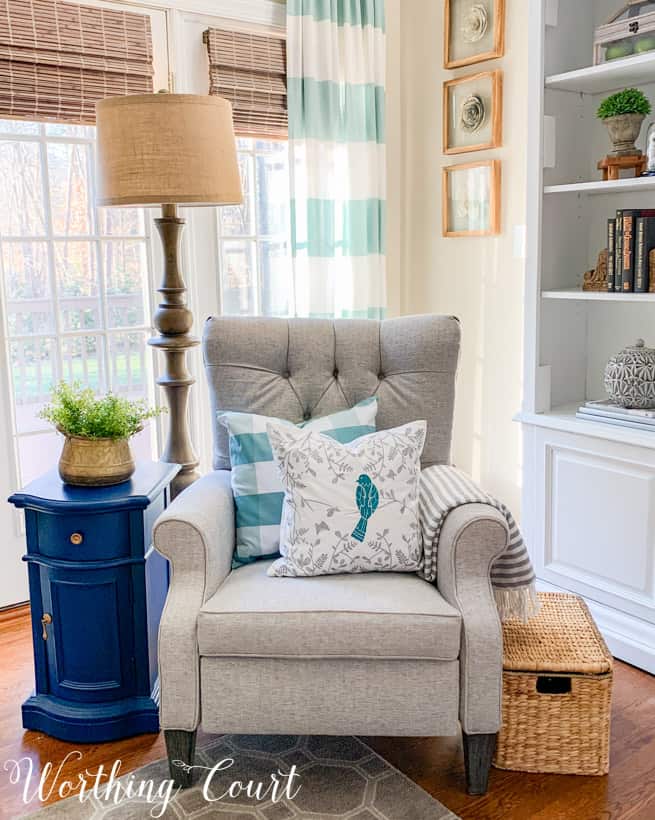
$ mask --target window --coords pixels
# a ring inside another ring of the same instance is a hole
[[[294,295],[289,236],[289,175],[288,146],[286,142],[239,138],[237,143],[244,198],[243,205],[218,209],[219,260],[221,276],[222,310],[223,314],[242,315],[253,314],[287,316],[295,313]]]
[[[13,424],[20,483],[24,483],[42,472],[44,464],[56,462],[62,443],[37,415],[57,381],[78,381],[100,393],[109,390],[133,398],[155,399],[148,339],[150,332],[150,307],[148,222],[142,209],[97,209],[94,204],[93,126],[0,120],[0,263],[4,304],[3,327],[14,406]],[[146,458],[153,456],[155,431],[152,424],[134,440],[136,456]]]

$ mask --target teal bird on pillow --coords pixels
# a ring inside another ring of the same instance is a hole
[[[368,520],[377,509],[379,502],[379,494],[376,486],[368,475],[363,474],[358,477],[356,493],[356,503],[361,515],[361,517],[351,536],[360,542],[363,542],[366,534]]]

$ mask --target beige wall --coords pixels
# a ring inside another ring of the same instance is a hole
[[[523,289],[524,261],[515,240],[525,222],[527,86],[527,4],[524,0],[508,0],[506,58],[455,72],[442,70],[443,3],[426,0],[387,0],[388,64],[388,174],[389,192],[388,290],[390,314],[435,312],[456,315],[462,320],[463,336],[455,425],[454,458],[456,464],[474,475],[486,488],[501,497],[518,515],[520,504],[520,428],[511,418],[519,410],[521,398]],[[504,141],[502,149],[450,158],[441,154],[441,83],[446,79],[498,66],[504,69]],[[441,168],[446,165],[492,157],[502,159],[502,235],[498,237],[444,239],[441,235]]]

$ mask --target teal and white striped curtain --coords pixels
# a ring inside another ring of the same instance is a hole
[[[384,0],[287,0],[287,62],[291,188],[291,227],[297,314],[307,316],[381,318],[386,305],[385,280],[385,50]]]

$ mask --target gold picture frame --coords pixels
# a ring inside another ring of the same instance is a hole
[[[444,7],[444,68],[452,69],[503,57],[505,50],[505,0],[445,0]],[[452,35],[454,26],[458,26],[457,39]]]
[[[503,99],[503,71],[499,70],[483,72],[443,82],[443,154],[453,155],[497,148],[502,145]]]
[[[499,235],[501,231],[501,160],[486,160],[445,167],[442,172],[442,228],[444,237],[478,237]]]

